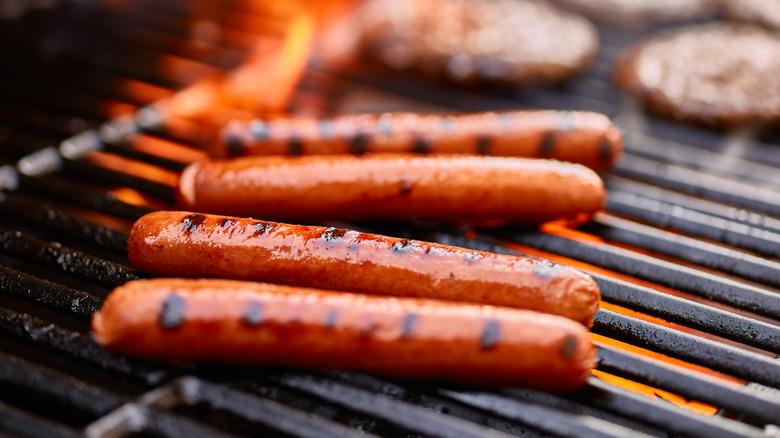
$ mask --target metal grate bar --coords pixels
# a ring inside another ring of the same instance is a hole
[[[275,381],[302,392],[310,394],[354,411],[380,418],[388,422],[425,435],[435,437],[472,437],[476,438],[505,437],[512,436],[503,432],[485,427],[459,418],[446,415],[431,415],[431,411],[406,403],[389,398],[383,394],[356,388],[324,378],[316,377],[312,375],[286,375],[273,378]]]
[[[355,431],[325,419],[313,416],[306,412],[302,412],[270,400],[260,399],[255,396],[223,386],[188,378],[186,397],[191,404],[204,404],[212,410],[224,411],[248,420],[294,436],[315,438],[368,437],[373,436],[364,433]]]
[[[47,403],[60,416],[68,419],[71,424],[76,424],[106,414],[121,404],[122,398],[96,387],[89,385],[66,374],[51,370],[42,368],[34,364],[0,352],[0,385],[6,388],[16,388],[16,391],[6,391],[0,396],[7,401],[6,397],[20,400],[35,394],[36,404]]]
[[[63,171],[67,173],[88,181],[101,182],[106,185],[112,185],[128,187],[149,195],[156,197],[168,203],[173,203],[175,199],[175,188],[171,186],[137,177],[127,174],[109,169],[100,167],[84,162],[67,160],[65,164]],[[142,211],[149,211],[145,209],[139,208],[135,213],[140,215],[133,217],[136,219],[142,215]]]
[[[101,144],[103,149],[107,152],[114,153],[129,158],[137,160],[163,168],[177,172],[181,172],[188,164],[179,161],[175,161],[138,151],[131,148],[126,145],[118,144],[114,144],[103,142]],[[159,192],[155,195],[159,197]]]
[[[145,436],[159,438],[179,438],[183,437],[192,438],[229,438],[234,436],[202,425],[187,418],[156,408],[132,403],[124,405],[119,409],[91,424],[86,430],[86,438],[121,437],[128,437]]]
[[[0,266],[0,291],[7,295],[37,304],[83,321],[89,321],[94,313],[101,307],[102,303],[101,299],[87,293],[51,282],[4,266]]]
[[[593,332],[651,350],[732,375],[736,377],[780,389],[780,363],[765,356],[654,324],[639,319],[602,309],[596,314]]]
[[[634,418],[641,419],[650,424],[662,425],[672,433],[684,436],[705,438],[718,437],[745,437],[766,438],[764,430],[721,417],[709,417],[680,409],[673,405],[661,400],[655,400],[606,384],[595,378],[591,378],[587,387],[572,396],[576,400],[589,401],[603,408]]]
[[[780,263],[775,262],[722,246],[715,245],[643,225],[604,214],[597,214],[593,221],[578,228],[584,231],[599,236],[607,240],[620,242],[644,249],[667,255],[713,269],[741,277],[752,281],[775,287],[780,287],[780,279],[777,275],[780,270]]]
[[[128,234],[97,224],[92,220],[87,220],[80,217],[72,211],[67,211],[46,202],[27,196],[23,196],[11,193],[0,193],[0,210],[8,217],[13,218],[25,223],[35,223],[45,229],[63,232],[80,240],[93,243],[102,248],[108,249],[125,254]]]
[[[697,148],[719,152],[726,156],[734,157],[734,156],[760,163],[780,166],[780,157],[777,153],[775,144],[762,143],[754,139],[759,134],[749,129],[725,134],[691,125],[679,123],[661,118],[646,118],[645,121],[649,134],[656,137],[697,147]]]
[[[643,279],[761,315],[780,320],[780,294],[693,269],[606,244],[587,244],[548,234],[516,232],[500,232],[501,237],[528,246],[561,255]]]
[[[441,391],[442,387],[430,382],[397,382],[369,375],[351,372],[327,372],[328,377],[367,391],[381,394],[399,402],[412,404],[419,408],[437,412],[493,428],[506,433],[514,434],[522,431],[522,436],[535,437],[546,437],[551,426],[545,424],[532,417],[525,418],[529,421],[517,421],[509,417],[493,412],[486,414],[488,410],[462,402]],[[552,411],[548,411],[548,415],[552,415]]]
[[[667,227],[676,229],[686,233],[715,240],[719,242],[756,252],[767,256],[780,257],[780,248],[777,244],[780,239],[780,230],[774,229],[770,230],[725,219],[707,213],[703,213],[683,207],[684,204],[675,204],[648,198],[638,195],[617,190],[611,190],[607,205],[608,211],[619,214],[630,216],[652,224],[658,227]]]
[[[577,412],[569,412],[533,403],[525,400],[512,399],[492,393],[452,391],[444,389],[439,392],[444,395],[467,405],[487,411],[533,427],[556,436],[579,438],[591,437],[595,438],[600,437],[645,437],[650,436],[641,432],[618,425],[596,418],[584,416]]]
[[[40,348],[80,360],[98,366],[103,369],[120,374],[124,377],[141,382],[148,386],[160,384],[170,377],[170,370],[161,365],[149,363],[112,354],[100,347],[88,336],[58,326],[31,316],[0,307],[0,330],[4,335],[12,337]]]
[[[8,437],[39,438],[79,438],[84,436],[75,430],[62,425],[45,418],[32,415],[24,411],[0,402],[0,436],[5,436],[4,433],[9,433]]]
[[[592,272],[592,276],[601,289],[602,299],[610,303],[623,306],[682,325],[728,339],[780,354],[780,327],[709,306],[659,292],[652,289]]]
[[[688,145],[682,142],[662,139],[638,132],[632,131],[625,135],[624,140],[625,148],[632,154],[655,160],[674,163],[706,171],[719,173],[742,181],[746,179],[762,183],[780,184],[780,178],[775,167],[765,164],[751,161],[735,156],[725,155],[719,151],[713,151]]]
[[[96,189],[88,185],[55,175],[50,174],[34,177],[20,176],[19,180],[21,188],[49,196],[60,201],[67,201],[73,204],[88,208],[107,214],[130,221],[134,221],[138,218],[152,211],[148,208],[133,205],[117,200],[103,189]],[[102,169],[97,171],[98,174],[107,174],[120,176],[122,180],[128,180],[123,174]],[[152,182],[144,182],[143,188],[154,187],[150,190],[160,191],[164,190]],[[79,164],[75,166],[79,169],[89,169],[90,167]],[[70,169],[70,165],[66,165],[69,169],[69,173],[77,173],[74,169]],[[89,179],[98,178],[88,174],[84,175]],[[110,181],[103,182],[110,185]]]
[[[780,399],[772,399],[766,394],[758,394],[747,387],[724,383],[684,369],[670,366],[661,362],[630,354],[610,346],[599,344],[599,370],[633,380],[683,396],[689,400],[696,400],[722,408],[734,413],[746,416],[768,424],[780,424]]]
[[[701,171],[693,170],[680,166],[643,158],[627,153],[613,170],[614,174],[646,182],[692,195],[702,197],[773,216],[780,216],[780,193],[775,191],[717,176]]]
[[[612,175],[605,176],[607,185],[610,190],[610,195],[623,193],[642,198],[648,198],[661,203],[675,204],[676,205],[665,210],[666,214],[672,216],[670,219],[675,219],[677,210],[684,212],[691,211],[749,226],[770,231],[780,232],[780,219],[771,217],[754,212],[732,207],[722,204],[668,190],[658,187]],[[657,220],[664,220],[663,216],[659,214]]]
[[[64,272],[106,285],[114,286],[123,284],[128,281],[140,278],[134,269],[67,247],[55,242],[48,242],[34,238],[20,231],[11,230],[0,227],[0,248],[9,253],[26,258],[47,266],[57,268]]]

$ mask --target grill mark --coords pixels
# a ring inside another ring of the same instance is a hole
[[[363,155],[368,152],[368,148],[369,138],[366,134],[362,133],[356,133],[349,139],[349,146],[350,152],[356,155]]]
[[[401,181],[401,185],[399,190],[399,194],[403,196],[406,196],[410,194],[414,185],[413,182],[407,179],[402,179]]]
[[[220,227],[226,228],[234,224],[236,222],[232,219],[226,218],[222,218],[218,223]]]
[[[406,239],[404,240],[396,241],[391,248],[393,252],[398,253],[403,253],[408,251],[415,246],[415,242],[411,240]]]
[[[425,154],[429,154],[431,150],[431,144],[429,140],[425,138],[420,136],[416,136],[413,141],[412,152],[418,154],[424,155]]]
[[[573,335],[568,335],[564,340],[561,345],[560,351],[561,355],[564,359],[568,359],[572,357],[576,350],[577,344],[577,338]]]
[[[472,264],[484,258],[485,257],[481,254],[476,252],[470,252],[465,255],[465,260],[468,264]]]
[[[264,222],[260,221],[260,222],[255,223],[254,228],[255,226],[255,235],[262,235],[267,234],[274,228],[274,224],[269,222]]]
[[[489,135],[480,135],[477,139],[477,153],[479,154],[486,155],[490,154],[491,150],[491,146],[492,140]]]
[[[334,308],[329,311],[326,315],[324,319],[323,324],[325,328],[333,328],[335,327],[338,320],[339,313],[337,309]]]
[[[419,319],[419,315],[414,312],[410,312],[405,314],[401,322],[401,339],[407,340],[411,338],[413,334],[414,329]]]
[[[605,159],[609,159],[612,157],[613,149],[612,145],[608,138],[604,136],[601,141],[598,148],[598,154],[600,158]]]
[[[163,329],[170,330],[176,329],[182,325],[186,316],[186,301],[184,297],[175,293],[171,293],[163,302],[160,311],[158,319],[159,324]]]
[[[547,131],[544,135],[540,143],[539,153],[540,157],[550,157],[553,153],[557,142],[556,135],[556,131]]]
[[[254,327],[258,326],[263,323],[265,318],[264,314],[263,303],[253,300],[248,302],[247,306],[241,319],[243,323],[249,326]]]
[[[198,213],[194,213],[187,216],[183,219],[182,223],[184,227],[185,231],[191,233],[197,231],[201,224],[206,220],[206,216]]]
[[[360,325],[360,334],[364,337],[368,337],[372,336],[379,327],[379,323],[375,320],[374,315],[370,314],[363,315]]]
[[[235,135],[228,135],[225,140],[225,144],[228,154],[232,157],[237,157],[242,155],[244,146],[243,142],[241,138]]]
[[[253,120],[250,125],[249,129],[251,133],[255,140],[260,141],[264,141],[268,139],[270,134],[268,125],[264,122],[259,120]]]
[[[500,338],[501,334],[500,321],[497,319],[491,319],[486,322],[484,327],[482,333],[480,337],[480,347],[484,350],[492,349],[496,346]]]
[[[343,238],[349,230],[345,229],[341,229],[334,227],[329,227],[321,233],[321,238],[327,241],[334,241]]]
[[[301,139],[297,137],[292,137],[288,140],[287,149],[287,155],[292,156],[298,156],[302,155],[303,151],[303,143]]]

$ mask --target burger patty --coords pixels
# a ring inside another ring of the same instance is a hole
[[[359,19],[359,36],[362,53],[393,68],[445,78],[458,82],[498,82],[521,86],[542,83],[560,82],[584,70],[591,62],[598,47],[598,36],[595,27],[584,18],[561,10],[550,4],[535,0],[495,0],[486,2],[474,0],[422,0],[410,1],[376,0],[366,4]]]
[[[716,22],[703,25],[686,27],[664,33],[631,47],[619,55],[615,67],[615,79],[619,87],[627,93],[637,97],[653,112],[681,121],[700,124],[719,129],[731,129],[747,125],[767,127],[777,125],[780,119],[780,36],[757,26]]]
[[[729,0],[723,2],[723,7],[727,17],[738,20],[754,22],[775,29],[780,29],[780,0]]]

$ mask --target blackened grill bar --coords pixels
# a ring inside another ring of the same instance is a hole
[[[776,190],[768,189],[758,185],[745,183],[697,170],[690,169],[677,165],[631,155],[627,153],[614,170],[616,175],[651,183],[655,185],[729,204],[741,208],[773,216],[780,216],[780,195]]]
[[[501,237],[518,243],[575,259],[676,289],[731,306],[775,319],[780,319],[780,294],[754,286],[641,254],[635,253],[615,246],[588,244],[549,234],[513,232],[509,234],[501,233]]]
[[[634,222],[621,219],[614,216],[598,214],[591,223],[583,225],[578,229],[614,242],[619,242],[636,247],[640,247],[657,253],[664,254],[692,263],[776,288],[780,287],[780,279],[774,275],[780,270],[779,263],[738,251],[657,229]]]
[[[291,436],[405,435],[460,436],[536,436],[776,436],[780,398],[780,364],[769,357],[780,352],[776,310],[761,310],[753,299],[776,299],[777,232],[780,228],[770,192],[751,193],[750,186],[719,176],[725,187],[702,187],[695,178],[723,168],[686,167],[699,147],[718,158],[724,136],[651,119],[651,133],[628,145],[629,159],[606,181],[612,193],[606,213],[578,230],[608,241],[605,245],[590,245],[546,233],[511,230],[477,231],[477,239],[408,226],[393,230],[399,234],[425,236],[440,242],[510,253],[519,245],[645,279],[642,286],[601,273],[594,274],[608,302],[731,341],[711,340],[605,309],[598,313],[594,331],[603,336],[706,367],[751,382],[745,386],[654,359],[599,341],[600,371],[635,381],[681,397],[707,403],[722,411],[709,418],[661,400],[651,400],[595,378],[582,391],[563,397],[515,389],[486,391],[389,380],[349,373],[314,373],[208,365],[163,365],[119,357],[103,351],[82,329],[66,328],[58,319],[75,317],[73,327],[83,327],[109,288],[138,276],[124,258],[127,225],[150,208],[117,200],[107,187],[130,188],[170,205],[174,188],[72,158],[63,160],[59,173],[19,177],[19,188],[0,192],[0,347],[0,433],[28,436],[214,436],[268,434]],[[241,42],[224,40],[211,54],[186,51],[181,45],[189,36],[187,2],[132,2],[127,25],[114,27],[107,24],[121,13],[85,5],[78,17],[72,15],[75,4],[61,3],[51,12],[86,29],[84,34],[59,26],[69,71],[88,69],[96,80],[77,85],[73,74],[40,91],[48,76],[21,64],[1,73],[0,126],[10,134],[0,139],[8,149],[0,152],[1,164],[12,163],[40,147],[51,146],[87,129],[100,150],[177,172],[183,164],[137,150],[121,136],[115,142],[98,129],[106,121],[101,104],[118,98],[138,109],[148,102],[110,89],[115,82],[128,78],[168,88],[182,84],[181,78],[161,74],[149,61],[171,53],[210,68],[225,69],[240,60]],[[614,116],[621,101],[608,82],[610,53],[639,36],[608,30],[603,34],[604,50],[590,74],[574,83],[547,90],[507,93],[501,89],[474,92],[432,87],[374,72],[362,77],[353,72],[335,72],[342,87],[373,85],[381,89],[468,111],[532,107],[598,110]],[[0,30],[0,39],[16,49],[8,59],[35,61],[17,49],[37,53],[39,41],[27,29],[44,32],[54,23],[41,13],[27,20],[38,24],[28,28],[18,23]],[[777,165],[762,146],[750,143],[744,158],[765,164],[740,163],[735,176]],[[667,227],[768,256],[774,260],[728,250],[657,229]],[[199,138],[178,138],[161,126],[145,126],[140,119],[128,130],[197,145]],[[675,297],[647,286],[648,282],[670,286],[686,294],[724,301],[726,305]],[[633,248],[708,267],[682,266],[635,253]],[[678,156],[640,149],[649,144],[669,148],[681,143],[687,147]],[[51,362],[67,362],[80,378],[56,370]],[[238,14],[244,5],[220,5],[216,10]],[[131,391],[113,380],[139,385]],[[60,284],[44,279],[54,271]],[[311,71],[321,79],[334,72]],[[77,413],[63,418],[60,407]],[[658,174],[659,167],[673,170],[671,175]],[[753,175],[769,184],[777,179]],[[26,89],[12,85],[24,78]],[[756,381],[771,388],[755,390]],[[768,316],[759,317],[729,305]],[[310,85],[308,93],[325,93]]]
[[[685,195],[658,187],[618,177],[610,174],[607,178],[613,193],[637,197],[620,203],[607,204],[609,210],[623,211],[619,208],[630,208],[632,204],[640,204],[639,199],[647,199],[659,203],[643,212],[641,208],[624,212],[628,216],[638,217],[657,226],[680,229],[690,234],[708,237],[738,247],[742,247],[741,240],[726,235],[730,228],[742,227],[737,232],[747,235],[763,230],[776,232],[780,231],[780,220],[754,212],[717,203],[701,198]],[[712,229],[725,228],[721,234],[704,234],[698,229],[706,227]],[[765,241],[766,245],[759,245],[754,251],[762,253],[761,248],[770,246]],[[674,220],[684,220],[680,224],[691,223],[685,229]],[[676,212],[684,212],[685,216]],[[667,205],[659,209],[662,204]],[[722,222],[715,222],[718,218]]]

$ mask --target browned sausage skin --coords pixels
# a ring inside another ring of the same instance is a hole
[[[426,157],[386,154],[361,157],[343,155],[294,157],[248,157],[219,161],[203,161],[188,166],[179,177],[178,200],[181,209],[212,213],[256,217],[287,222],[306,222],[335,219],[349,221],[375,219],[409,220],[418,219],[440,222],[481,223],[500,221],[533,226],[551,220],[590,215],[605,205],[606,191],[599,175],[584,166],[556,161],[501,157],[449,156]]]
[[[131,229],[128,252],[131,263],[139,269],[154,274],[184,277],[218,277],[375,294],[429,298],[522,308],[560,315],[590,326],[600,300],[600,289],[589,276],[573,268],[535,259],[472,250],[433,243],[368,234],[345,229],[292,225],[250,219],[183,212],[155,212],[140,218]]]
[[[285,365],[310,368],[355,370],[408,378],[443,379],[476,384],[522,386],[557,392],[573,391],[585,382],[595,361],[595,349],[586,330],[578,324],[560,317],[528,311],[430,300],[368,296],[229,280],[154,279],[131,282],[114,290],[92,321],[93,332],[98,343],[117,353],[159,360],[211,361],[267,365]]]
[[[594,112],[529,110],[518,111],[448,114],[422,114],[403,112],[376,114],[337,115],[329,118],[293,117],[230,122],[224,129],[219,139],[210,150],[212,156],[224,158],[248,155],[293,155],[352,154],[376,153],[469,154],[547,158],[578,163],[597,170],[608,170],[623,154],[622,135],[606,116]]]

